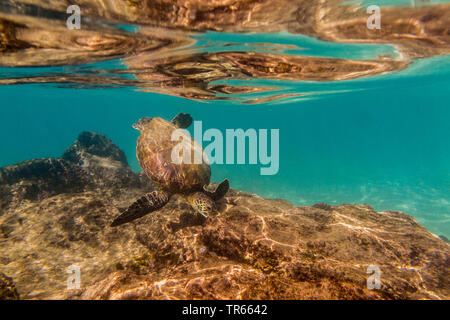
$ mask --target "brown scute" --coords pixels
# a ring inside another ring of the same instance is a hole
[[[171,193],[188,193],[201,190],[204,185],[208,185],[210,180],[211,172],[210,166],[207,163],[195,164],[192,152],[191,164],[183,163],[177,164],[172,161],[172,149],[180,142],[171,140],[173,131],[180,129],[172,123],[161,118],[157,117],[145,124],[138,139],[137,146],[137,157],[140,165],[149,179],[155,182]],[[193,151],[195,147],[201,149],[192,137],[188,136],[188,148]]]

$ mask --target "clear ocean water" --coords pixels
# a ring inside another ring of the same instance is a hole
[[[212,181],[218,181],[228,177],[232,187],[270,198],[283,198],[297,205],[310,205],[321,202],[332,204],[351,203],[366,203],[379,211],[398,210],[409,213],[433,233],[450,237],[450,55],[441,56],[414,60],[407,69],[351,80],[325,81],[286,81],[274,79],[240,79],[218,80],[217,84],[249,85],[259,87],[272,87],[271,91],[231,95],[233,100],[190,100],[157,92],[145,92],[137,86],[81,86],[68,83],[35,83],[0,85],[0,134],[0,167],[28,159],[60,156],[82,131],[95,131],[104,134],[124,150],[133,170],[140,171],[135,154],[137,132],[130,125],[143,116],[170,118],[180,112],[190,113],[196,120],[203,120],[203,129],[216,128],[224,131],[229,128],[280,129],[280,163],[278,175],[260,176],[260,165],[212,165]],[[251,51],[272,52],[280,49],[284,54],[347,59],[374,59],[379,55],[398,56],[396,48],[390,44],[334,43],[283,31],[272,33],[229,33],[209,32],[193,34],[191,48],[200,52],[231,51]],[[136,79],[120,57],[82,65],[31,67],[0,67],[0,79],[43,76],[55,74],[97,73],[101,70],[122,70],[120,77],[127,79]],[[282,94],[281,99],[260,103],[244,103],[248,100]],[[134,26],[123,26],[134,33]]]

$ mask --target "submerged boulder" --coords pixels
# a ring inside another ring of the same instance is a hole
[[[125,153],[108,138],[102,134],[91,132],[82,132],[77,139],[63,154],[60,158],[48,158],[28,160],[12,165],[0,168],[0,209],[19,204],[23,201],[35,201],[42,200],[55,195],[66,193],[72,194],[92,190],[103,190],[116,191],[125,188],[146,188],[151,190],[153,188],[148,181],[132,171],[128,165]]]
[[[82,133],[75,144],[66,151],[61,159],[32,160],[0,169],[0,198],[3,203],[0,216],[0,270],[13,278],[22,299],[297,299],[450,299],[449,259],[450,245],[424,228],[409,215],[395,211],[377,212],[367,205],[347,205],[333,206],[325,204],[297,207],[284,200],[266,199],[243,191],[231,190],[218,202],[219,214],[205,219],[195,213],[181,196],[174,196],[164,208],[135,221],[116,228],[108,226],[118,213],[152,187],[148,180],[129,169],[124,153],[107,138],[95,133]],[[80,269],[80,289],[67,287],[69,266]],[[374,278],[373,270],[379,270],[379,288],[368,285]],[[32,191],[17,193],[19,186],[36,186]]]
[[[104,158],[109,160],[110,162],[117,161],[123,166],[127,168],[128,163],[124,152],[108,138],[101,134],[93,132],[81,132],[77,139],[63,154],[61,158],[67,161],[83,165],[85,161],[94,157]]]

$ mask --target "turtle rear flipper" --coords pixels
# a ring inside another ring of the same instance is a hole
[[[190,114],[184,113],[179,113],[171,122],[176,126],[182,129],[185,129],[189,127],[192,123],[193,119]]]
[[[214,200],[209,197],[209,196],[202,192],[196,192],[187,196],[187,200],[196,211],[205,217],[207,217],[216,212],[217,212],[217,208],[216,208]]]
[[[170,196],[167,192],[158,190],[146,194],[132,204],[111,223],[112,227],[120,225],[125,223],[130,222],[154,211],[158,210],[164,206],[169,200]]]
[[[208,190],[204,189],[204,193],[206,194],[215,201],[216,201],[222,198],[228,191],[230,186],[227,178],[220,183],[214,192],[206,191]]]

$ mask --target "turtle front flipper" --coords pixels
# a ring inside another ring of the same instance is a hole
[[[146,194],[132,204],[111,223],[112,227],[120,225],[125,223],[130,222],[154,211],[158,210],[168,203],[170,196],[166,191],[157,190]]]
[[[228,191],[230,186],[227,178],[220,183],[214,192],[206,191],[208,190],[204,189],[204,193],[206,194],[215,201],[216,201],[222,198]]]
[[[187,128],[192,124],[193,120],[193,119],[190,114],[184,113],[179,113],[171,122],[176,126],[182,129],[186,129]]]
[[[205,217],[207,217],[213,213],[217,212],[217,208],[216,208],[214,200],[209,197],[209,196],[202,192],[196,192],[187,196],[187,200],[196,211],[201,214]]]

